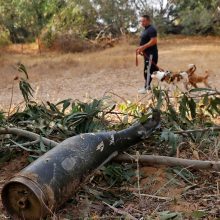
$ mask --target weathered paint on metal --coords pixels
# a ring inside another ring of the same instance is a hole
[[[117,132],[113,131],[94,134],[93,133],[83,134],[73,137],[67,139],[45,154],[24,169],[8,182],[4,187],[2,191],[2,198],[3,204],[7,211],[14,219],[19,218],[30,220],[41,219],[47,215],[51,214],[74,194],[84,181],[92,172],[110,159],[112,155],[116,155],[116,152],[122,151],[148,137],[159,124],[159,119],[153,119],[144,125],[140,124],[137,124],[127,129]]]

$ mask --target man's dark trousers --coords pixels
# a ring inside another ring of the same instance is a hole
[[[152,78],[150,77],[149,83],[147,86],[147,79],[148,69],[150,56],[151,54],[146,54],[146,56],[144,56],[144,72],[145,84],[145,88],[150,88],[150,83],[151,85]],[[153,55],[152,60],[150,71],[150,75],[152,75],[152,73],[159,70],[157,66],[156,66],[158,62],[158,53],[154,53],[153,52],[152,57]]]

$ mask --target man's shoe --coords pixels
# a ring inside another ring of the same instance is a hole
[[[146,94],[148,90],[146,88],[142,88],[138,90],[138,93],[142,94]]]
[[[148,91],[151,91],[151,86],[148,86],[144,88]]]
[[[146,87],[140,89],[139,88],[138,93],[143,94],[149,93],[151,90],[151,88],[150,87],[144,88]]]

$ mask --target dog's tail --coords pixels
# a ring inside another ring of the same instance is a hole
[[[195,72],[197,68],[195,64],[189,64],[188,66],[189,70],[189,73],[192,74]]]

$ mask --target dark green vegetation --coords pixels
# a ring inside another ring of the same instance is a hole
[[[75,0],[71,1],[57,0],[41,0],[37,1],[31,0],[18,0],[8,1],[0,0],[0,44],[6,44],[10,42],[17,43],[31,42],[38,38],[47,46],[52,46],[54,41],[61,35],[66,34],[78,39],[93,39],[99,36],[119,36],[122,34],[130,33],[132,27],[135,33],[138,29],[138,20],[140,15],[146,13],[150,14],[153,18],[155,24],[159,30],[160,34],[188,34],[186,35],[208,34],[219,35],[220,22],[219,1],[215,0],[208,1],[202,0],[168,0],[167,3],[163,0],[152,1],[132,0],[111,0],[107,1],[99,0]]]
[[[128,154],[157,154],[165,156],[175,156],[183,158],[191,158],[205,160],[219,160],[219,132],[210,129],[219,124],[220,104],[220,97],[219,92],[208,89],[192,89],[189,94],[176,93],[173,97],[167,92],[154,87],[153,93],[146,103],[142,101],[135,103],[126,102],[119,104],[113,103],[109,97],[98,100],[92,100],[88,103],[69,99],[56,103],[39,103],[34,100],[32,87],[29,83],[27,72],[22,63],[18,67],[19,75],[14,79],[19,81],[21,91],[25,101],[15,108],[0,112],[0,118],[1,128],[14,127],[33,132],[40,135],[40,141],[26,145],[31,142],[26,138],[15,135],[1,135],[0,163],[1,165],[26,151],[30,162],[52,148],[45,145],[42,140],[43,137],[59,142],[76,134],[104,130],[117,130],[127,127],[137,121],[145,122],[151,114],[151,108],[160,108],[162,115],[161,130],[156,132],[151,138],[129,150]],[[158,170],[152,173],[148,169],[145,173],[137,161],[133,164],[120,164],[112,162],[108,164],[95,174],[76,196],[67,205],[71,210],[78,205],[80,211],[76,212],[79,217],[94,216],[111,216],[112,207],[121,210],[129,205],[135,208],[128,212],[137,217],[146,216],[161,216],[161,219],[168,219],[174,217],[194,216],[199,219],[199,216],[219,217],[218,206],[215,199],[216,191],[216,183],[219,174],[215,173],[196,171],[190,168],[183,168],[178,167]],[[172,206],[185,203],[185,198],[187,202],[196,203],[198,207],[191,210],[174,212]],[[70,212],[61,210],[60,215],[73,220],[75,216]],[[184,133],[185,130],[210,128],[206,131]],[[156,175],[163,171],[162,180]],[[203,210],[204,201],[209,198],[208,202]],[[155,196],[147,201],[146,195]],[[126,212],[120,212],[116,214],[126,216]],[[176,194],[174,190],[183,190]],[[111,205],[111,209],[106,209],[107,205]],[[157,210],[159,200],[160,205]]]

